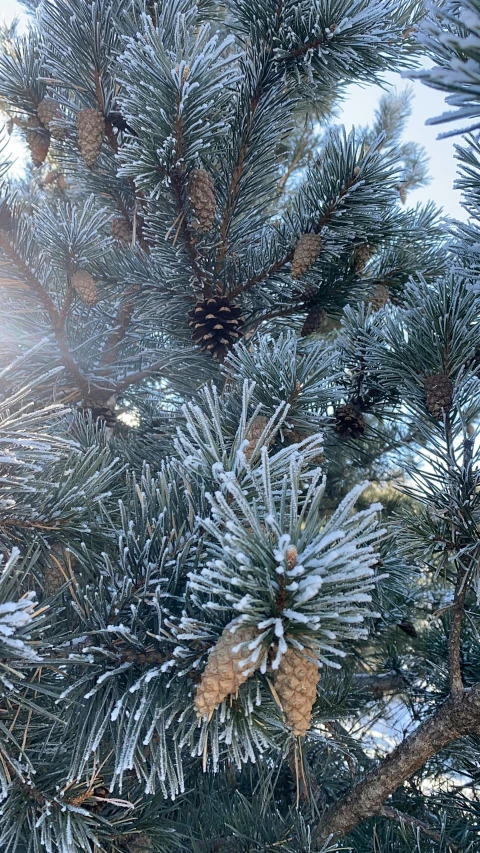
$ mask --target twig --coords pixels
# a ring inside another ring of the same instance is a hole
[[[410,815],[404,813],[395,808],[384,806],[379,813],[382,816],[400,823],[409,825],[413,828],[418,829],[426,836],[440,842],[445,839],[449,847],[455,851],[460,851],[459,846],[450,840],[444,838],[442,834],[423,821]]]

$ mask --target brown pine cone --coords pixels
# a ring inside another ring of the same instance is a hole
[[[78,145],[86,166],[89,168],[93,167],[100,153],[105,131],[105,119],[102,113],[96,109],[88,108],[80,111],[77,115],[77,125]]]
[[[44,98],[39,104],[37,108],[37,113],[38,117],[47,130],[50,132],[51,136],[57,139],[66,139],[66,134],[65,129],[57,125],[57,122],[62,119],[62,114],[59,105],[51,98]]]
[[[390,293],[387,287],[383,283],[379,283],[375,289],[369,300],[373,311],[378,311],[386,305],[390,298]]]
[[[427,410],[437,420],[441,419],[444,413],[448,413],[452,406],[453,386],[451,379],[446,374],[440,373],[429,376],[425,380],[424,386]]]
[[[251,655],[248,646],[258,635],[258,630],[254,625],[239,626],[235,632],[230,631],[230,626],[226,626],[209,656],[207,664],[196,690],[194,705],[198,717],[210,719],[216,707],[229,695],[236,694],[239,688],[253,673],[260,663],[260,658],[257,665],[250,662],[245,665],[245,660]]]
[[[111,236],[115,239],[122,242],[130,243],[132,239],[132,231],[130,227],[123,217],[118,217],[111,220],[110,227]]]
[[[192,336],[194,343],[200,346],[202,350],[210,353],[218,361],[222,361],[234,344],[240,337],[239,327],[241,323],[240,308],[224,296],[213,296],[207,299],[199,301],[188,313],[188,324],[193,330]]]
[[[40,120],[35,116],[28,117],[25,133],[26,139],[31,155],[34,166],[38,167],[43,164],[48,154],[50,139],[50,135],[48,131],[42,124]]]
[[[354,269],[357,274],[361,274],[364,270],[372,254],[372,247],[367,243],[361,243],[356,245],[354,249],[353,260]]]
[[[245,448],[244,453],[247,460],[250,461],[256,447],[257,443],[266,427],[268,426],[269,420],[267,417],[261,415],[257,415],[251,423],[246,435],[249,442],[248,446]]]
[[[312,306],[310,309],[305,319],[300,333],[302,337],[306,337],[310,335],[321,331],[325,324],[327,313],[319,306]]]
[[[320,235],[313,233],[306,233],[301,236],[298,241],[295,249],[294,256],[291,268],[291,275],[293,279],[298,279],[309,269],[313,266],[320,252],[322,243]]]
[[[215,189],[213,180],[208,172],[202,169],[195,169],[192,174],[189,186],[189,199],[195,218],[191,226],[200,233],[208,233],[211,229],[214,223],[216,207]]]
[[[282,656],[279,667],[275,674],[274,685],[289,726],[295,736],[304,737],[311,726],[312,711],[317,695],[317,688],[320,676],[318,665],[311,654],[305,651],[300,651],[289,647],[286,653]]]
[[[72,275],[72,285],[74,289],[83,302],[90,306],[96,305],[98,301],[98,292],[96,284],[93,278],[89,272],[85,270],[79,270]]]
[[[365,431],[365,422],[363,414],[359,408],[352,403],[348,403],[338,407],[335,411],[335,418],[336,422],[335,427],[337,434],[343,439],[356,439],[362,436]]]

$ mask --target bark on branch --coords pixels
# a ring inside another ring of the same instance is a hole
[[[476,731],[480,725],[480,682],[458,695],[450,695],[443,704],[431,717],[426,720],[357,785],[326,812],[321,822],[314,828],[314,841],[319,844],[330,838],[337,839],[348,833],[363,820],[380,813],[384,803],[391,794],[417,771],[432,757],[453,740]]]

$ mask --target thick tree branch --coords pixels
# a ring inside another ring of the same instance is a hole
[[[395,790],[407,780],[431,758],[452,741],[478,730],[480,723],[480,683],[458,696],[450,695],[436,713],[426,720],[358,784],[327,811],[322,820],[314,829],[315,843],[323,842],[330,838],[337,839],[342,837],[365,819],[380,813],[384,803]]]

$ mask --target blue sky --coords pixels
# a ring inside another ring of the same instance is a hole
[[[400,89],[413,84],[414,95],[412,115],[405,132],[405,140],[416,141],[424,145],[430,159],[429,169],[431,180],[429,185],[409,194],[409,205],[419,201],[425,202],[431,199],[444,209],[445,214],[458,218],[465,219],[466,215],[460,205],[461,194],[453,189],[456,172],[453,140],[438,140],[437,136],[442,128],[425,126],[425,120],[445,112],[444,95],[427,87],[420,83],[409,84],[397,74],[386,74],[386,82]],[[367,125],[372,118],[382,92],[379,86],[352,86],[346,99],[343,103],[339,119],[349,130],[352,125]],[[16,15],[21,14],[21,8],[15,0],[1,0],[1,17],[8,22]],[[460,142],[462,137],[457,137],[455,141]]]

